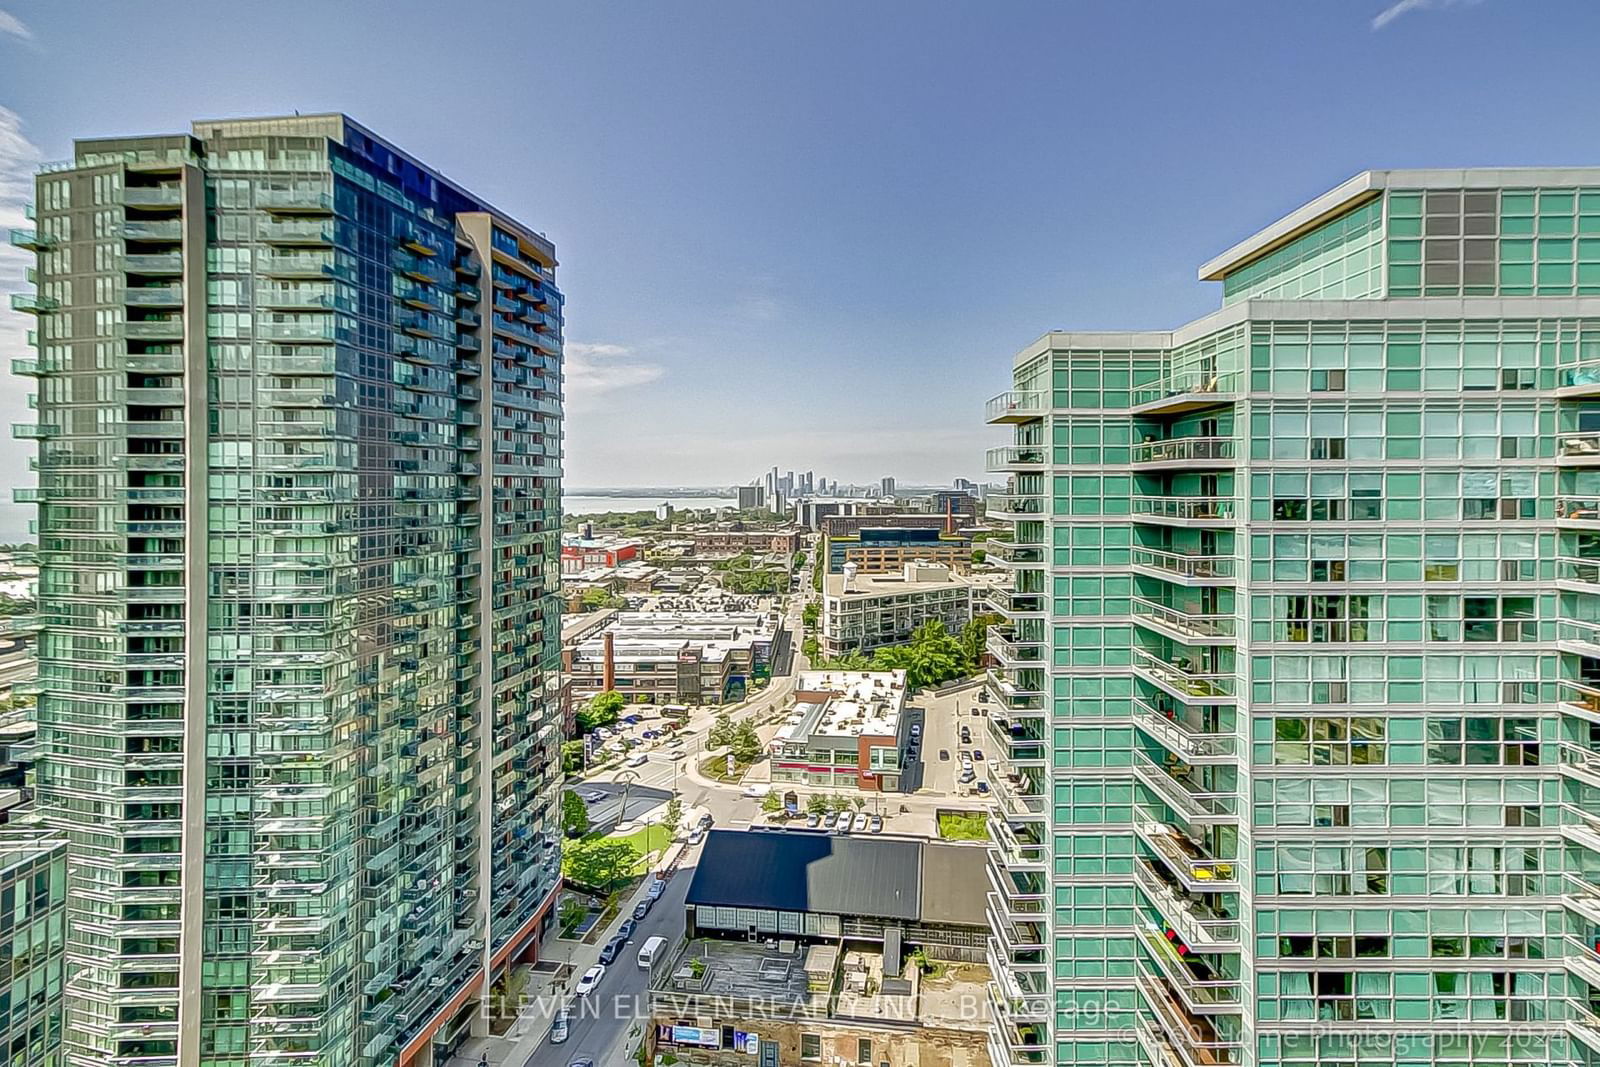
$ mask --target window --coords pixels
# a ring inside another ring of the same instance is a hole
[[[815,1061],[821,1059],[821,1048],[820,1035],[802,1033],[800,1039],[800,1055],[802,1060],[810,1060]]]
[[[858,1038],[857,1063],[863,1065],[870,1065],[872,1062],[872,1043],[870,1039]]]
[[[1346,370],[1312,370],[1311,375],[1311,392],[1341,392],[1345,391]]]

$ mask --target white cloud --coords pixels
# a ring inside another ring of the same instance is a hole
[[[568,342],[564,347],[568,405],[582,408],[590,401],[605,394],[654,382],[664,375],[665,369],[659,364],[639,358],[628,346],[604,343],[595,344]]]
[[[1483,0],[1397,0],[1374,17],[1371,24],[1373,31],[1381,30],[1405,14],[1417,11],[1438,10],[1461,6],[1472,6]]]
[[[0,35],[10,35],[26,42],[33,42],[34,37],[30,29],[17,17],[4,9],[0,9]]]

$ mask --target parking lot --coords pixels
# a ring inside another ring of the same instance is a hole
[[[987,781],[995,752],[988,730],[988,705],[979,701],[981,688],[971,687],[941,696],[919,698],[911,706],[911,721],[923,724],[916,763],[908,763],[903,780],[906,791],[920,794],[950,796],[971,795],[978,781]],[[975,781],[965,784],[959,783],[963,754],[972,754]],[[962,726],[968,729],[971,741],[965,744],[961,739]]]

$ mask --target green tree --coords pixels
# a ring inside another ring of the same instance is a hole
[[[1002,616],[992,613],[983,613],[975,616],[963,625],[959,637],[962,653],[969,671],[975,671],[983,655],[988,629],[1003,622]]]
[[[808,796],[805,803],[805,809],[807,813],[822,816],[827,814],[830,809],[830,805],[827,797],[819,793],[813,793]]]
[[[735,728],[728,713],[722,712],[715,717],[713,724],[708,733],[708,742],[712,748],[721,748],[730,746],[733,742],[735,732]]]
[[[867,800],[864,796],[857,794],[852,801],[855,807],[858,812],[863,811],[867,804]]]
[[[602,587],[594,587],[585,590],[582,594],[580,600],[580,605],[584,611],[594,611],[611,608],[619,608],[626,605],[626,599]]]
[[[907,687],[912,690],[922,689],[961,676],[969,671],[968,661],[958,640],[947,632],[942,622],[933,620],[918,627],[909,643],[877,649],[872,660],[872,670],[891,670],[902,669],[907,672]]]
[[[574,932],[586,916],[588,910],[576,897],[568,896],[562,902],[559,912],[559,920],[562,930],[569,935]]]
[[[974,564],[981,564],[985,563],[987,554],[985,549],[979,548],[974,548],[971,554],[971,559]]]
[[[578,711],[575,717],[577,727],[580,733],[588,733],[598,726],[608,726],[616,722],[625,703],[624,698],[617,692],[609,690],[598,694],[591,699],[585,708]]]
[[[804,639],[802,643],[802,651],[805,656],[814,663],[820,659],[820,645],[816,637],[808,635]]]
[[[667,803],[664,814],[664,820],[667,827],[674,832],[680,827],[683,819],[683,803],[679,797],[673,796]]]
[[[768,791],[761,800],[761,810],[768,815],[776,814],[783,809],[782,797],[775,791]]]
[[[580,772],[583,767],[583,760],[584,742],[580,740],[564,742],[561,746],[561,756],[564,773],[571,774]]]
[[[762,755],[763,747],[753,723],[746,719],[738,724],[729,743],[730,749],[736,760],[742,763],[752,763]]]
[[[614,841],[601,838],[576,840],[565,847],[563,858],[563,870],[569,880],[576,885],[599,891],[609,891],[619,880],[628,876],[640,856],[632,845],[623,841]]]
[[[575,792],[568,790],[563,792],[561,810],[563,830],[568,837],[577,838],[589,832],[590,824],[586,804]]]
[[[821,609],[819,604],[812,602],[805,605],[802,612],[802,621],[807,629],[815,628],[818,624],[820,620]]]
[[[843,812],[848,811],[851,805],[849,798],[843,796],[838,794],[831,794],[828,798],[828,804],[832,811],[837,812]]]

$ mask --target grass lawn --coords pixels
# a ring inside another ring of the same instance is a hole
[[[731,782],[740,780],[752,764],[735,760],[734,771],[731,775],[727,773],[727,755],[723,754],[712,757],[702,762],[699,769],[703,775],[717,781]]]
[[[985,814],[980,812],[962,812],[940,811],[938,815],[938,828],[940,837],[951,840],[979,841],[988,839]]]
[[[651,824],[632,833],[611,838],[628,844],[639,858],[634,867],[634,874],[642,873],[650,868],[646,858],[650,853],[665,849],[672,840],[671,830],[663,824]]]

